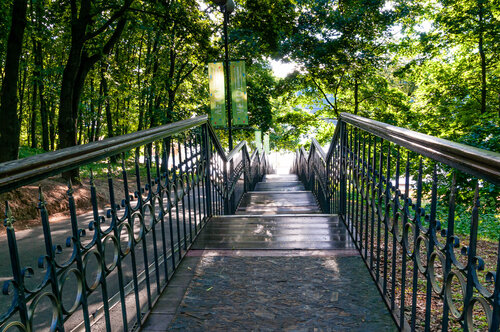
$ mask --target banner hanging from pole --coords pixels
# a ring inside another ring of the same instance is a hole
[[[230,81],[231,85],[232,105],[232,125],[248,125],[247,91],[246,80],[246,69],[244,61],[230,61]]]
[[[269,154],[270,152],[270,139],[269,134],[265,134],[263,140],[264,152],[265,150],[266,154]]]
[[[210,95],[211,125],[215,127],[225,127],[227,124],[227,119],[225,105],[225,95],[224,72],[224,67],[222,62],[214,62],[208,64],[209,85]]]
[[[256,148],[260,151],[262,151],[262,132],[260,130],[256,130],[255,133],[255,142]]]

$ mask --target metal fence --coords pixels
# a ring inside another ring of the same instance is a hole
[[[346,225],[387,306],[400,329],[407,331],[498,331],[500,319],[500,182],[500,154],[470,147],[342,112],[327,154],[313,138],[308,154],[304,149],[297,150],[293,170],[315,195],[324,212],[339,214]],[[489,241],[483,241],[479,235],[487,221],[490,225]],[[461,239],[456,234],[458,229],[465,234]]]
[[[41,227],[15,232],[16,214],[6,201],[4,223],[7,235],[1,235],[0,281],[4,281],[3,293],[0,297],[0,331],[74,331],[130,331],[140,327],[198,234],[211,216],[232,213],[243,194],[254,186],[270,168],[267,156],[256,151],[250,156],[245,142],[240,143],[234,150],[226,155],[207,119],[207,115],[148,130],[6,163],[0,165],[0,193],[16,193],[16,188],[33,186],[43,179],[60,179],[61,173],[80,168],[81,184],[75,185],[68,182],[65,199],[68,203],[67,217],[56,223],[52,222],[46,203],[46,195],[40,186],[38,193],[38,208]],[[82,210],[75,200],[76,188],[87,187],[91,206]],[[27,205],[16,209],[30,209]]]

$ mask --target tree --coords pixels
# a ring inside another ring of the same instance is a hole
[[[10,31],[8,37],[4,75],[2,83],[0,113],[2,120],[0,123],[0,162],[16,159],[18,158],[20,126],[17,111],[17,87],[18,79],[19,61],[22,49],[24,32],[26,24],[26,20],[27,0],[14,0],[12,8],[11,23]]]
[[[63,74],[61,86],[58,123],[59,131],[59,149],[76,145],[78,114],[82,92],[87,75],[92,68],[103,56],[108,54],[119,39],[127,21],[126,11],[130,6],[133,0],[125,0],[122,6],[115,11],[97,28],[92,25],[96,19],[95,15],[104,11],[104,7],[93,8],[91,0],[81,0],[78,4],[76,0],[71,0],[70,24],[71,28],[71,45],[69,54]],[[103,35],[116,22],[116,26],[107,39],[103,39]],[[64,175],[74,178],[78,177],[78,169]],[[96,40],[99,36],[101,40]]]

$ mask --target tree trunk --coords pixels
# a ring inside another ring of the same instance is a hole
[[[52,103],[49,108],[49,129],[50,143],[50,147],[53,152],[55,149],[55,140],[56,142],[55,133],[55,108]]]
[[[28,74],[27,70],[23,70],[21,74],[22,78],[22,83],[19,88],[19,97],[18,110],[19,108],[18,115],[19,123],[20,129],[22,125],[24,107],[23,106],[24,100],[25,90],[27,79]],[[22,61],[21,63],[25,62],[26,61]]]
[[[479,2],[479,52],[481,60],[481,106],[480,113],[483,114],[486,112],[487,93],[486,70],[486,58],[483,46],[484,25],[483,18],[483,7],[482,2]]]
[[[126,24],[126,18],[122,16],[133,0],[126,0],[123,6],[113,16],[115,19],[120,18],[113,33],[102,48],[90,57],[86,52],[84,46],[85,41],[97,36],[107,29],[106,25],[92,33],[87,34],[87,29],[93,22],[91,0],[82,0],[78,9],[77,0],[71,0],[71,38],[72,42],[66,66],[64,70],[60,97],[59,128],[60,148],[70,147],[76,145],[77,131],[78,110],[86,76],[95,63],[101,60],[103,56],[109,54],[115,44],[123,31]],[[78,169],[63,173],[63,178],[76,180],[79,174]]]
[[[94,104],[93,100],[94,92],[94,81],[93,77],[90,81],[90,96],[91,94],[90,101],[90,107],[91,119],[89,137],[89,142],[93,142],[95,140],[95,136],[96,116],[94,113]]]
[[[357,79],[355,79],[354,92],[354,98],[355,102],[354,113],[356,115],[358,114],[359,106],[359,84]]]
[[[79,109],[78,123],[78,143],[76,144],[80,145],[82,144],[83,134],[83,120],[82,111],[83,110]]]
[[[103,97],[105,105],[106,121],[107,126],[108,138],[110,138],[114,136],[113,123],[112,119],[111,108],[108,94],[108,90],[107,81],[104,75],[105,73],[105,68],[101,73],[101,82],[103,90]]]
[[[5,75],[2,84],[0,103],[0,117],[3,121],[0,121],[0,162],[17,159],[19,150],[19,138],[20,128],[17,110],[17,85],[18,79],[19,61],[22,49],[23,37],[26,24],[26,18],[27,0],[13,0],[12,8],[12,21],[7,43],[6,59],[5,64]]]
[[[42,25],[41,21],[44,14],[43,11],[43,5],[42,1],[36,1],[35,8],[35,14],[36,22],[34,23],[36,27],[36,40],[33,41],[35,69],[36,74],[35,76],[35,80],[38,90],[40,105],[40,114],[42,134],[42,147],[45,151],[49,151],[49,141],[48,118],[46,102],[44,93],[43,72],[43,56],[42,45],[40,41],[42,37]],[[33,2],[31,2],[31,6],[33,7]]]
[[[35,149],[37,146],[36,126],[37,122],[37,113],[36,109],[37,103],[37,84],[36,79],[37,81],[37,74],[35,70],[34,74],[33,90],[31,108],[30,126],[31,148]]]

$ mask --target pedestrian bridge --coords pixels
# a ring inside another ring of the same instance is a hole
[[[81,184],[67,186],[68,217],[55,223],[46,203],[47,192],[40,188],[37,201],[41,225],[28,230],[16,230],[16,209],[33,207],[5,206],[5,234],[0,233],[1,250],[0,279],[5,282],[0,300],[0,331],[106,331],[301,330],[432,331],[437,330],[498,331],[500,318],[500,239],[489,246],[479,239],[481,200],[500,186],[500,155],[348,114],[342,113],[327,152],[313,139],[309,151],[298,149],[289,175],[275,174],[266,154],[256,150],[252,154],[244,141],[227,154],[204,116],[128,135],[11,162],[0,164],[0,194],[41,183],[47,178],[67,175],[69,170],[80,168]],[[463,239],[456,235],[455,216],[458,195],[469,197],[470,231]],[[75,198],[75,188],[88,187],[91,209],[83,212]]]

